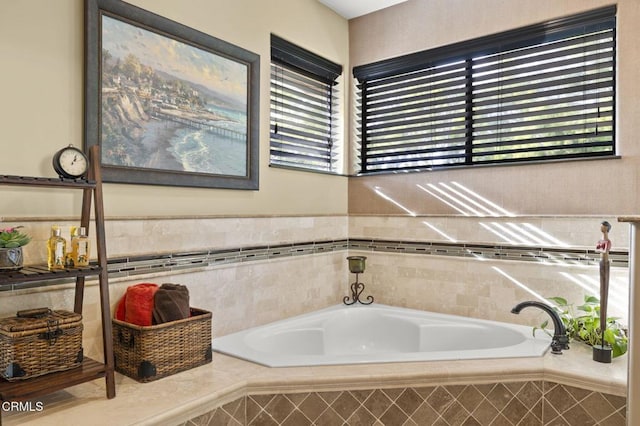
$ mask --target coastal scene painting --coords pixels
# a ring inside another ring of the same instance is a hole
[[[176,38],[169,37],[102,14],[101,23],[101,117],[100,125],[103,165],[117,167],[247,177],[249,149],[248,130],[248,87],[249,71],[246,64],[217,54]]]

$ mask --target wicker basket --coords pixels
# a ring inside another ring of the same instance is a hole
[[[31,378],[53,372],[67,370],[81,365],[83,360],[82,339],[83,326],[81,314],[60,310],[53,311],[47,308],[41,308],[27,311],[20,311],[16,317],[5,318],[0,320],[0,373],[5,380],[13,381]]]
[[[211,362],[212,356],[211,312],[191,307],[191,318],[150,326],[140,326],[113,319],[113,331],[115,370],[140,382],[147,382],[155,380]]]

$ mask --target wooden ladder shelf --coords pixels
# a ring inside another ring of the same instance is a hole
[[[11,382],[0,378],[0,401],[28,400],[75,385],[100,378],[105,378],[106,386],[106,396],[110,399],[115,397],[114,360],[109,296],[103,201],[99,146],[92,146],[89,152],[90,166],[87,179],[67,180],[52,178],[13,176],[0,176],[0,185],[13,185],[33,187],[47,187],[77,189],[83,189],[82,206],[80,224],[88,230],[91,220],[91,206],[93,201],[97,252],[97,265],[93,264],[87,267],[69,268],[62,270],[49,270],[46,265],[29,265],[17,271],[0,272],[0,287],[20,283],[75,278],[76,282],[75,289],[74,312],[82,314],[85,280],[87,276],[98,276],[104,352],[104,363],[85,357],[80,367],[23,380]]]

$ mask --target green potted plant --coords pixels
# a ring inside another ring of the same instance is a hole
[[[597,297],[584,295],[584,304],[575,307],[564,298],[560,297],[551,297],[547,299],[558,305],[554,309],[558,312],[565,326],[568,337],[572,340],[576,340],[591,346],[601,343],[600,313],[600,302]],[[607,324],[604,335],[604,341],[611,346],[613,359],[626,353],[628,348],[628,339],[626,331],[618,322],[616,317],[607,317]],[[545,321],[539,326],[534,328],[534,334],[539,328],[550,334],[546,329],[549,321]]]
[[[22,268],[23,262],[22,247],[30,242],[31,237],[19,230],[23,226],[20,226],[10,228],[0,229],[0,271],[5,270],[13,270]]]

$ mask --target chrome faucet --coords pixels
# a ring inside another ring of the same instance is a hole
[[[544,303],[536,301],[526,301],[518,304],[511,310],[512,313],[519,314],[522,309],[526,307],[536,307],[541,309],[548,313],[551,317],[554,325],[554,335],[550,345],[552,354],[562,354],[562,349],[569,349],[568,341],[568,337],[566,333],[566,329],[558,313],[550,306]]]

